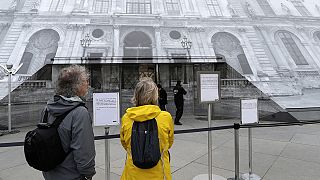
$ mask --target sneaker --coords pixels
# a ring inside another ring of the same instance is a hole
[[[176,122],[173,124],[178,125],[182,125],[182,123],[180,122]]]

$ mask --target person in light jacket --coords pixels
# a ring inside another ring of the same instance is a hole
[[[67,115],[58,128],[58,132],[61,140],[64,151],[69,153],[68,154],[64,161],[54,169],[43,173],[45,180],[80,180],[91,179],[95,174],[95,154],[94,135],[92,125],[92,120],[86,107],[84,106],[77,106],[80,104],[84,105],[85,104],[82,98],[88,93],[88,83],[89,75],[84,67],[76,65],[73,65],[61,70],[57,81],[56,94],[53,99],[48,101],[46,107],[48,111],[48,123],[53,123],[56,117],[72,109],[72,111]]]
[[[158,105],[158,89],[155,83],[151,79],[147,78],[148,79],[143,79],[135,86],[134,96],[132,100],[134,107],[128,108],[125,114],[122,118],[122,123],[120,133],[120,137],[121,143],[123,147],[127,152],[127,157],[121,179],[122,180],[171,180],[172,179],[170,167],[170,156],[168,151],[171,147],[173,143],[174,139],[174,130],[173,121],[170,113],[161,110]],[[150,169],[141,169],[137,167],[133,164],[131,153],[131,136],[133,123],[134,121],[143,122],[152,119],[155,118],[157,123],[158,129],[158,133],[160,148],[160,152],[163,152],[161,158],[156,166]]]

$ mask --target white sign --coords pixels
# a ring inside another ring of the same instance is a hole
[[[220,99],[219,94],[219,74],[215,74],[211,73],[212,74],[207,73],[209,74],[200,74],[200,102],[212,102],[216,101]]]
[[[258,100],[256,99],[250,99],[246,100],[241,100],[241,123],[243,124],[247,124],[258,123]]]
[[[119,125],[120,123],[120,108],[119,97],[119,93],[93,93],[93,110],[94,126],[106,126]]]

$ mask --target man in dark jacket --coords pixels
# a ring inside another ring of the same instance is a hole
[[[159,106],[162,111],[166,111],[167,98],[167,94],[165,90],[162,88],[161,84],[157,84],[158,89],[159,93]]]
[[[87,93],[88,89],[88,80],[89,76],[84,67],[74,65],[63,69],[60,72],[57,83],[56,94],[53,100],[49,100],[46,107],[48,111],[48,123],[53,123],[56,117],[63,114],[68,111],[72,110],[65,118],[58,127],[58,131],[64,151],[69,153],[63,162],[54,169],[43,173],[45,180],[80,180],[91,179],[95,174],[95,152],[94,137],[91,118],[86,107],[77,105],[85,103],[82,99]]]
[[[188,94],[187,93],[183,87],[181,85],[181,81],[177,81],[177,83],[173,90],[174,96],[174,100],[176,108],[176,113],[175,120],[174,124],[177,125],[182,125],[182,122],[181,124],[180,120],[183,114],[184,102],[183,94],[184,95]]]

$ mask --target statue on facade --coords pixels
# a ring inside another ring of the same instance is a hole
[[[16,10],[17,4],[18,4],[17,0],[13,0],[11,4],[9,9],[12,10]]]
[[[33,11],[37,12],[40,6],[41,2],[41,0],[36,0],[32,3],[31,10],[32,11]]]
[[[228,3],[227,7],[232,17],[235,17],[239,15],[237,14],[236,11],[231,4],[232,3]]]
[[[315,8],[320,15],[320,9],[319,4],[318,6],[316,3]]]
[[[285,15],[289,16],[292,15],[290,10],[287,6],[282,3],[281,4],[282,11],[286,14]]]
[[[254,17],[256,15],[254,10],[250,4],[251,3],[246,2],[246,8],[248,13],[250,17]]]

